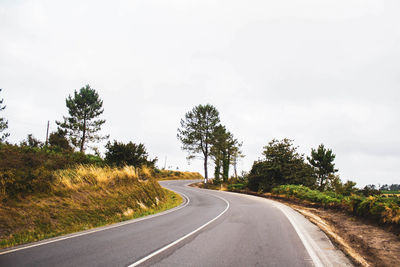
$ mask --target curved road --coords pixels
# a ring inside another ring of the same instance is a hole
[[[159,214],[48,240],[6,250],[0,250],[0,266],[352,266],[346,257],[333,246],[325,234],[303,217],[288,207],[277,202],[252,196],[187,187],[188,181],[163,181],[162,185],[181,194],[186,200],[181,206]]]

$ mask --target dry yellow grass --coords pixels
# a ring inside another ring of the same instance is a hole
[[[156,170],[154,176],[157,180],[191,180],[204,179],[202,175],[200,173],[196,172],[184,172],[172,170]]]
[[[55,180],[50,193],[31,194],[24,197],[0,202],[0,247],[6,247],[91,228],[158,212],[179,205],[182,201],[180,196],[161,187],[154,178],[143,179],[150,173],[148,169],[136,169],[132,167],[117,168],[88,166],[78,166],[71,169],[55,171]]]
[[[72,169],[59,170],[54,173],[56,180],[54,185],[54,189],[57,190],[57,188],[62,187],[75,190],[80,187],[88,185],[106,185],[112,183],[117,180],[125,179],[138,180],[138,174],[139,170],[131,166],[126,166],[122,168],[103,167],[89,166],[79,165]]]

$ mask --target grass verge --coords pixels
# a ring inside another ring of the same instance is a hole
[[[156,213],[175,207],[182,203],[182,198],[173,192],[162,188],[155,179],[139,180],[136,169],[128,167],[122,169],[79,166],[73,169],[62,170],[54,174],[56,178],[50,192],[33,194],[18,198],[3,199],[0,203],[0,247],[4,248],[57,236],[123,221]]]
[[[170,170],[162,170],[156,169],[153,174],[154,177],[158,180],[193,180],[204,179],[202,175],[200,173],[196,172],[185,172]]]

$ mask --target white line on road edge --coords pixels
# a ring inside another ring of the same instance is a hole
[[[228,210],[230,206],[229,202],[225,199],[221,197],[215,195],[211,195],[218,198],[219,198],[224,201],[225,201],[227,205],[224,211],[218,215],[218,216],[191,232],[171,243],[163,247],[143,258],[138,261],[135,262],[128,266],[128,267],[132,267],[137,266],[142,263],[159,254],[171,247],[175,245],[194,234],[201,230],[216,220],[220,217]]]
[[[317,254],[315,250],[319,248],[312,239],[306,236],[296,223],[293,215],[288,212],[291,208],[285,205],[275,201],[251,195],[234,193],[232,192],[228,192],[224,191],[223,193],[239,195],[250,198],[255,198],[260,200],[263,199],[272,202],[274,207],[278,208],[287,218],[295,230],[307,251],[313,262],[315,267],[332,266],[326,258],[323,253],[317,253],[324,258],[324,262],[326,262],[326,265],[323,264],[319,256]]]
[[[276,207],[280,209],[282,213],[286,214],[285,215],[288,219],[297,233],[307,251],[313,262],[315,266],[316,267],[324,267],[324,266],[320,259],[315,252],[315,251],[309,241],[303,234],[303,233],[299,228],[295,222],[295,221],[292,215],[279,205],[273,205]]]
[[[98,229],[90,230],[76,234],[74,234],[67,236],[54,239],[38,243],[21,247],[0,252],[0,255],[6,254],[26,249],[44,245],[60,241],[77,237],[94,233],[111,229],[139,222],[145,220],[164,215],[174,212],[181,209],[185,207],[190,203],[190,199],[184,194],[175,190],[173,191],[181,195],[186,199],[186,203],[182,204],[179,206],[169,210],[159,213],[140,218],[134,219],[124,222],[117,223],[112,225],[103,227]]]

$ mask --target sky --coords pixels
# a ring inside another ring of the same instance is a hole
[[[188,162],[176,136],[181,118],[196,105],[210,103],[219,110],[222,123],[243,143],[244,158],[238,164],[239,171],[249,171],[254,161],[261,158],[263,149],[272,139],[291,138],[301,154],[309,155],[311,150],[322,143],[336,154],[335,162],[342,180],[353,180],[359,185],[400,183],[400,11],[400,2],[396,0],[246,0],[204,0],[50,1],[0,0],[0,86],[3,90],[0,95],[7,107],[0,115],[9,121],[9,142],[18,143],[30,133],[41,140],[45,140],[47,120],[50,120],[50,131],[56,130],[55,121],[68,114],[64,99],[87,84],[97,90],[103,101],[105,123],[101,133],[110,134],[110,139],[125,142],[145,143],[151,157],[158,157],[158,167],[203,172],[201,159]]]

